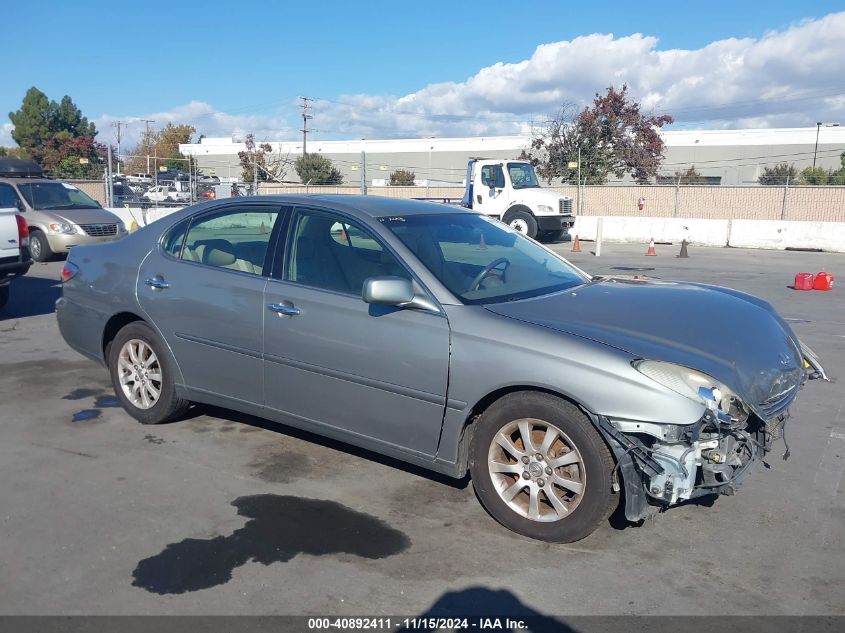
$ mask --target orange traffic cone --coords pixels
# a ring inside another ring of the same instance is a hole
[[[343,242],[348,242],[347,234],[345,230],[345,229],[342,228],[340,234],[340,241]]]
[[[685,239],[683,240],[682,240],[680,252],[678,256],[680,258],[689,258],[688,249],[688,243]]]
[[[581,251],[579,236],[577,235],[576,235],[572,244],[571,252],[580,253]]]
[[[481,234],[479,244],[479,249],[482,250],[486,250],[487,246],[486,247],[486,243],[483,232]]]
[[[653,238],[651,238],[646,255],[647,256],[656,256],[655,244]]]

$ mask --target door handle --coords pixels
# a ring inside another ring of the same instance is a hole
[[[158,277],[149,278],[145,279],[145,283],[154,289],[165,289],[169,287],[169,283],[167,283],[163,278],[156,276]]]
[[[277,313],[281,316],[297,316],[301,314],[301,310],[293,305],[287,305],[279,303],[268,304],[267,308],[272,311]]]

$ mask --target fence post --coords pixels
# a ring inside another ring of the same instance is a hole
[[[365,150],[361,150],[361,159],[360,170],[361,174],[360,185],[360,191],[361,195],[367,195],[366,172],[366,157]]]
[[[789,180],[789,174],[787,174],[787,178],[785,183],[783,195],[781,215],[781,221],[785,220],[786,215],[788,207]]]
[[[676,184],[674,210],[673,217],[677,219],[679,212],[679,208],[680,202],[679,198],[680,184],[680,177],[679,177]]]

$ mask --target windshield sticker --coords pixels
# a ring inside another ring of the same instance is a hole
[[[61,183],[64,188],[74,191],[78,191],[78,188],[74,186],[67,183]]]

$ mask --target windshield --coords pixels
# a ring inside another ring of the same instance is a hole
[[[586,283],[588,279],[561,258],[497,221],[478,214],[466,213],[389,217],[380,219],[450,291],[467,304],[495,303],[543,295]]]
[[[59,182],[36,182],[18,184],[17,186],[20,192],[26,200],[30,207],[36,210],[72,209],[93,209],[100,208],[99,204],[87,195],[72,185]]]
[[[517,189],[540,186],[533,168],[530,164],[524,163],[508,163],[507,167],[511,180],[513,188]]]

